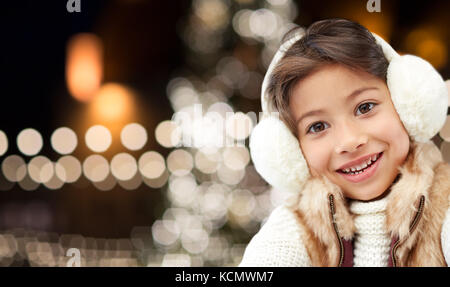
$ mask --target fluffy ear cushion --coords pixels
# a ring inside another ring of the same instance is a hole
[[[418,57],[411,55],[403,55],[405,56],[395,57],[391,60],[387,73],[387,83],[394,106],[409,135],[419,142],[426,142],[439,132],[446,120],[448,103],[448,97],[445,83],[439,73],[426,61]]]
[[[309,170],[300,148],[298,141],[283,122],[279,119],[273,116],[269,116],[260,121],[257,126],[253,129],[250,139],[250,149],[251,155],[255,168],[262,177],[270,184],[279,190],[294,193],[298,193],[309,176]]]

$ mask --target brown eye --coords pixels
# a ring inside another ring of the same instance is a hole
[[[326,124],[322,122],[318,122],[313,124],[312,124],[308,130],[308,131],[306,132],[311,133],[309,132],[316,133],[323,131],[325,128],[325,126]]]
[[[362,114],[364,114],[368,112],[373,109],[373,107],[376,105],[373,103],[364,103],[359,106],[357,110],[357,115],[359,111]]]

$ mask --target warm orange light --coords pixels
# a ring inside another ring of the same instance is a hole
[[[93,115],[98,121],[103,122],[121,122],[125,121],[129,119],[133,112],[133,95],[131,91],[125,87],[119,84],[113,83],[109,83],[102,86],[95,96],[92,102],[91,111]]]
[[[362,17],[359,22],[361,24],[367,28],[370,31],[375,33],[387,41],[389,41],[391,36],[391,22],[389,18],[385,19],[373,17]]]
[[[74,37],[69,41],[67,48],[66,69],[66,79],[68,88],[71,95],[78,100],[85,102],[91,100],[97,90],[99,89],[103,74],[103,50],[101,41],[96,35],[85,33],[74,35]]]
[[[442,68],[446,64],[447,60],[447,51],[445,46],[443,42],[437,39],[426,39],[420,43],[417,47],[417,55],[426,59],[437,69]]]
[[[370,31],[375,33],[381,37],[388,42],[390,41],[392,30],[393,23],[392,22],[392,16],[389,9],[385,9],[389,4],[386,3],[385,8],[382,8],[383,13],[369,13],[366,9],[366,5],[354,5],[351,1],[349,2],[346,1],[346,5],[340,3],[343,1],[336,1],[336,5],[339,5],[341,14],[343,18],[346,18],[357,22],[365,27]]]
[[[423,28],[421,29],[417,29],[413,31],[407,36],[406,41],[406,47],[409,53],[416,55],[425,59],[431,63],[436,69],[442,68],[446,64],[448,56],[446,46],[441,39],[439,31],[437,29],[429,28]]]

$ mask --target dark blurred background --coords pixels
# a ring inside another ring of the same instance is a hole
[[[85,104],[70,96],[65,79],[66,48],[70,37],[78,33],[89,32],[98,35],[104,43],[104,82],[115,82],[126,83],[140,92],[138,100],[149,119],[145,124],[151,130],[155,130],[157,122],[170,117],[172,110],[165,94],[166,86],[173,72],[183,64],[183,46],[176,30],[180,20],[189,11],[190,1],[81,1],[82,13],[67,13],[65,1],[53,1],[13,1],[2,8],[1,76],[3,89],[0,117],[1,128],[12,142],[22,129],[31,127],[41,132],[44,142],[42,153],[55,160],[57,155],[50,146],[50,136],[55,129],[61,126],[75,127]],[[63,191],[49,191],[42,185],[36,191],[28,192],[16,187],[9,191],[0,193],[2,207],[13,202],[24,212],[29,201],[39,200],[46,202],[53,216],[52,230],[61,233],[81,233],[86,236],[124,237],[129,236],[131,226],[150,224],[157,215],[152,209],[154,202],[161,200],[161,194],[156,190],[125,191],[118,188],[106,193],[94,192],[88,187],[80,189],[66,187]],[[164,154],[165,150],[153,143],[150,136],[149,148],[155,149]],[[17,146],[11,143],[7,153],[18,153]]]

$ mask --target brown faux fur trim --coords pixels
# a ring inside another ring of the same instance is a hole
[[[444,257],[441,245],[440,237],[443,222],[449,205],[450,185],[450,166],[445,163],[440,163],[435,169],[435,177],[430,190],[439,192],[430,192],[429,197],[425,204],[433,207],[431,208],[425,208],[421,219],[416,229],[401,247],[398,251],[397,254],[400,259],[400,266],[447,266]]]
[[[425,207],[429,205],[428,193],[434,178],[434,167],[443,160],[440,152],[432,142],[421,144],[413,143],[412,151],[406,160],[405,164],[399,167],[399,171],[401,174],[401,178],[397,183],[393,185],[389,194],[388,199],[386,215],[386,222],[387,230],[393,236],[398,236],[401,241],[408,236],[411,221],[417,211],[417,201],[423,194],[425,197]]]
[[[311,229],[306,229],[301,239],[304,244],[310,248],[306,248],[310,259],[312,266],[331,266],[329,262],[330,262],[327,252],[326,253],[327,248],[314,234]],[[297,210],[295,213],[301,225],[305,226],[305,220],[303,214]]]
[[[346,201],[340,188],[332,183],[326,178],[322,176],[310,179],[305,184],[298,202],[296,204],[298,213],[301,223],[307,231],[304,239],[306,247],[309,251],[313,266],[337,266],[339,262],[340,248],[333,226],[328,197],[330,194],[334,196],[335,212],[334,219],[339,231],[339,236],[345,239],[351,239],[354,233],[355,229],[353,221],[353,215],[349,214],[349,209]],[[326,254],[322,255],[319,249],[326,250]]]

